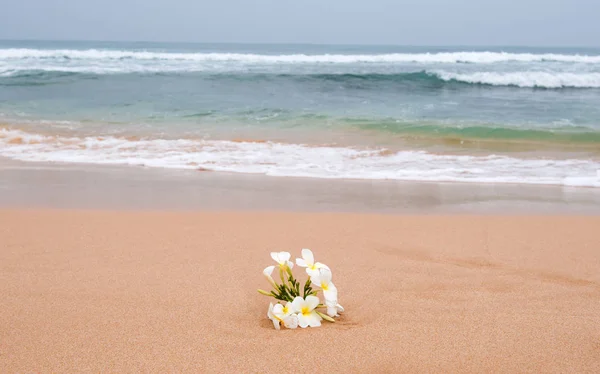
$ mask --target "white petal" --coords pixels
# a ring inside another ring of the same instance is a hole
[[[293,314],[285,318],[284,323],[285,327],[289,329],[294,329],[298,327],[299,323],[299,319],[297,315],[295,314]]]
[[[321,321],[322,317],[320,317],[317,313],[313,311],[313,312],[309,314],[306,318],[308,323],[310,327],[317,327],[321,326]]]
[[[307,267],[307,265],[304,259],[298,258],[296,260],[296,264],[301,267]]]
[[[337,308],[335,306],[333,307],[327,306],[327,315],[331,317],[335,317],[338,316],[337,312]]]
[[[335,294],[337,297],[337,288],[332,281],[327,286],[328,291]]]
[[[273,308],[272,312],[274,316],[279,317],[277,318],[282,319],[284,313],[283,312],[283,305],[279,304],[276,304]]]
[[[276,266],[270,266],[266,267],[263,271],[263,274],[266,276],[271,276],[272,273],[275,267]]]
[[[298,314],[298,323],[301,328],[305,328],[308,327],[309,323],[308,318],[302,314]]]
[[[329,302],[332,306],[336,304],[337,304],[337,294],[338,296],[337,289],[334,288],[336,287],[332,287],[327,290],[323,290],[323,295],[327,303]]]
[[[302,252],[302,256],[308,265],[308,266],[312,266],[314,263],[314,256],[311,250],[309,249],[302,249],[301,254]]]
[[[289,260],[291,256],[289,252],[279,252],[279,259],[282,264]]]
[[[318,262],[313,265],[318,269],[321,268],[324,268],[330,270],[328,266],[322,263]]]
[[[311,283],[319,287],[321,286],[321,279],[320,275],[317,270],[316,274],[314,271],[313,273],[310,277]],[[307,273],[308,273],[310,269],[308,267],[307,269]]]
[[[275,319],[272,320],[274,321],[272,321],[275,328],[275,329],[280,330],[280,324],[279,320]]]
[[[321,268],[317,271],[319,271],[321,281],[327,283],[331,282],[332,278],[332,274],[330,270],[327,268]]]
[[[273,260],[274,260],[278,263],[281,263],[279,259],[279,253],[277,252],[271,252],[270,254]]]
[[[309,267],[307,267],[306,270],[307,274],[311,277],[311,282],[313,282],[312,277],[319,276],[319,273],[318,269],[312,269]]]
[[[306,300],[306,304],[307,304],[311,311],[315,309],[318,306],[319,302],[319,298],[315,296],[309,295],[311,296],[307,296],[305,300]]]
[[[291,269],[293,269],[294,265],[294,263],[290,261],[287,261],[287,266]]]
[[[274,319],[273,312],[273,305],[274,304],[270,303],[269,308],[267,313],[267,317],[270,319]]]
[[[336,308],[338,312],[339,313],[343,313],[345,310],[340,304],[336,304]]]
[[[292,304],[294,311],[299,312],[301,311],[306,302],[305,301],[301,296],[297,296],[292,302]]]
[[[287,313],[284,313],[285,316],[288,316],[294,313],[294,307],[292,303],[291,302],[287,302],[286,305]]]

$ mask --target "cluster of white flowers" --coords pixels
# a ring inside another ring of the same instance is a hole
[[[309,327],[317,327],[321,325],[321,320],[333,321],[345,309],[338,303],[337,290],[332,281],[332,273],[328,266],[319,262],[315,262],[311,249],[302,249],[302,258],[296,258],[296,264],[300,267],[304,267],[309,278],[305,283],[301,293],[300,284],[294,277],[292,271],[294,264],[290,260],[291,255],[287,252],[272,252],[271,257],[277,262],[281,281],[280,285],[273,279],[272,274],[277,266],[270,266],[264,269],[263,274],[274,289],[269,292],[259,289],[258,292],[264,295],[273,297],[281,302],[270,303],[267,315],[272,322],[275,328],[279,330],[282,323],[286,328]],[[324,304],[319,301],[318,291],[323,292]],[[318,308],[326,308],[326,313],[320,312]],[[319,288],[313,291],[313,285]]]

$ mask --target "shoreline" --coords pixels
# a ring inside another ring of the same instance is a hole
[[[379,181],[459,183],[463,182],[485,184],[512,184],[600,188],[600,159],[584,149],[558,152],[541,149],[534,152],[503,151],[493,152],[477,145],[476,150],[463,148],[465,141],[453,139],[457,146],[418,146],[418,139],[412,145],[391,147],[381,143],[375,146],[343,146],[344,142],[355,135],[339,135],[342,142],[327,143],[326,139],[321,139],[320,145],[264,141],[270,137],[251,138],[235,136],[230,140],[221,140],[217,137],[148,138],[137,136],[75,136],[44,135],[0,128],[0,156],[13,160],[77,165],[124,166],[151,167],[165,169],[194,170],[256,174],[283,177],[304,177],[326,179]]]
[[[118,133],[102,133],[97,131],[107,124],[100,122],[85,123],[85,128],[79,120],[50,120],[42,118],[23,119],[0,117],[0,129],[15,130],[44,136],[77,137],[114,137],[136,140],[146,139],[150,140],[163,139],[169,140],[182,139],[195,141],[206,140],[258,143],[271,142],[275,143],[305,145],[313,147],[335,144],[339,149],[344,147],[374,149],[384,148],[394,152],[405,151],[427,150],[433,153],[448,154],[467,152],[472,155],[488,155],[498,153],[505,155],[516,155],[524,157],[535,157],[539,155],[551,155],[567,158],[577,155],[583,155],[596,159],[600,156],[600,139],[579,139],[589,134],[594,138],[597,134],[594,128],[583,128],[569,132],[560,132],[563,128],[527,128],[521,129],[515,126],[499,127],[483,124],[466,124],[466,129],[475,128],[492,132],[499,129],[523,133],[560,131],[554,137],[548,136],[543,139],[511,137],[492,137],[488,135],[476,136],[461,133],[461,128],[440,128],[441,133],[429,133],[418,128],[428,125],[422,125],[417,121],[413,124],[418,129],[410,130],[411,123],[405,123],[406,129],[402,131],[376,129],[358,126],[361,122],[370,123],[378,120],[356,119],[357,125],[353,127],[326,128],[310,127],[302,129],[290,127],[278,128],[271,128],[255,125],[249,128],[244,128],[244,123],[232,123],[221,129],[218,122],[201,124],[205,126],[204,133],[196,134],[176,131],[169,138],[163,133],[156,133],[149,129],[136,128]],[[173,122],[171,125],[193,125],[194,122]]]
[[[78,165],[24,162],[0,159],[0,208],[36,208],[195,211],[193,210],[344,212],[401,214],[571,214],[600,215],[600,189],[590,188],[538,185],[420,182],[373,180],[352,180],[291,177],[275,177],[252,174],[123,166]]]

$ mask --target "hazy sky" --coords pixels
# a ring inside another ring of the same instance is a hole
[[[315,43],[428,45],[529,45],[552,46],[600,46],[600,0],[296,0],[40,0],[2,0],[0,23],[0,39],[41,39],[98,40],[219,42]]]

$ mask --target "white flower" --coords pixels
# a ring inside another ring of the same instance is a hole
[[[277,286],[271,275],[274,270],[275,266],[269,266],[263,270],[263,274],[267,279],[271,285],[277,289]]]
[[[298,327],[299,323],[299,319],[297,314],[292,314],[287,317],[283,321],[286,328],[290,329],[294,329]]]
[[[302,258],[296,258],[296,264],[301,267],[305,267],[308,275],[311,276],[318,273],[319,268],[323,268],[330,269],[326,265],[319,262],[314,263],[314,257],[312,251],[309,249],[302,249]]]
[[[311,276],[311,282],[316,286],[321,288],[326,302],[332,305],[337,305],[337,289],[331,281],[332,277],[332,274],[330,270],[325,268],[318,269],[318,274]]]
[[[294,264],[290,261],[289,260],[291,256],[289,252],[271,252],[271,257],[279,264],[281,268],[283,268],[287,265],[290,269],[293,268]]]
[[[272,303],[270,303],[267,315],[268,318],[272,321],[275,328],[275,329],[280,330],[280,320],[273,312],[274,307]]]
[[[295,310],[298,314],[298,323],[301,328],[305,328],[308,326],[313,327],[317,327],[321,325],[322,318],[317,313],[315,309],[319,304],[319,300],[317,296],[306,296],[306,299],[301,298],[303,297],[298,296],[293,300],[292,304]]]
[[[280,320],[284,320],[287,317],[294,313],[294,309],[292,303],[288,302],[287,302],[285,306],[281,304],[276,304],[273,308],[273,314],[279,318]]]
[[[339,314],[344,312],[344,308],[336,301],[327,301],[326,299],[327,314],[331,317],[335,317],[339,316]]]
[[[280,330],[280,325],[282,321],[286,328],[293,329],[297,328],[299,321],[298,316],[294,313],[294,309],[292,303],[288,302],[285,306],[278,304],[274,305],[270,303],[269,309],[267,314],[268,318],[272,320],[274,327],[278,330]]]

